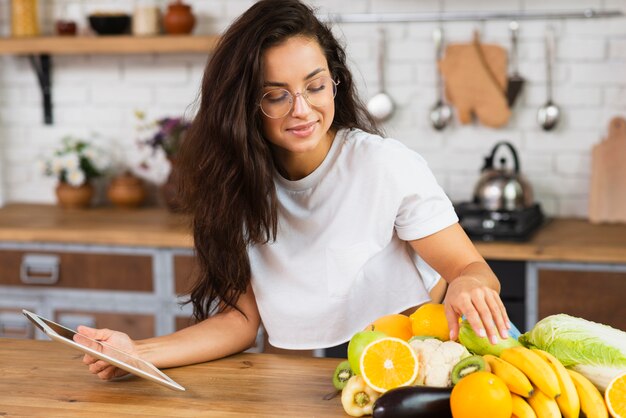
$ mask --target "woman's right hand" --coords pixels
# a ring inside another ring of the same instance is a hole
[[[84,326],[79,326],[77,330],[79,333],[74,336],[74,341],[80,344],[101,352],[103,351],[102,346],[96,344],[89,339],[100,341],[109,345],[130,355],[138,357],[138,355],[135,343],[127,334],[109,329],[96,329]],[[88,364],[89,371],[104,380],[108,380],[128,374],[128,372],[110,364],[86,354],[83,358],[83,363]]]

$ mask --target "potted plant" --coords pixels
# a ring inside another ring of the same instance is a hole
[[[43,161],[43,168],[44,174],[57,178],[58,182],[55,192],[60,206],[64,208],[85,208],[90,206],[94,193],[92,180],[103,175],[108,164],[108,160],[103,150],[88,142],[71,136],[67,136],[62,139],[61,146],[54,151],[51,158]]]
[[[140,157],[138,162],[133,169],[134,173],[140,177],[160,186],[163,199],[167,207],[175,212],[179,206],[177,202],[176,171],[176,155],[184,138],[184,134],[189,127],[190,122],[181,117],[164,117],[151,121],[147,120],[145,113],[136,110],[135,115],[139,121],[137,142]]]

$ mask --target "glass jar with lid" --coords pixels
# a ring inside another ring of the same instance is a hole
[[[21,37],[36,36],[40,35],[40,30],[38,10],[38,0],[11,0],[11,32],[12,36]]]
[[[136,36],[153,36],[160,33],[160,19],[161,21],[160,10],[155,0],[136,0],[135,2],[132,21],[132,33]]]

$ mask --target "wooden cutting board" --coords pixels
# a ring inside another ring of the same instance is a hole
[[[601,142],[595,145],[592,152],[592,167],[589,204],[589,218],[592,223],[610,223],[621,222],[626,223],[626,120],[622,117],[614,117],[609,124],[608,136]]]

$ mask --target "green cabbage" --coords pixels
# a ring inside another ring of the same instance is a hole
[[[549,316],[538,322],[533,329],[519,337],[519,342],[528,347],[536,347],[552,354],[565,366],[573,369],[584,375],[602,391],[604,391],[613,377],[626,370],[626,332],[610,327],[610,326],[563,314]]]

